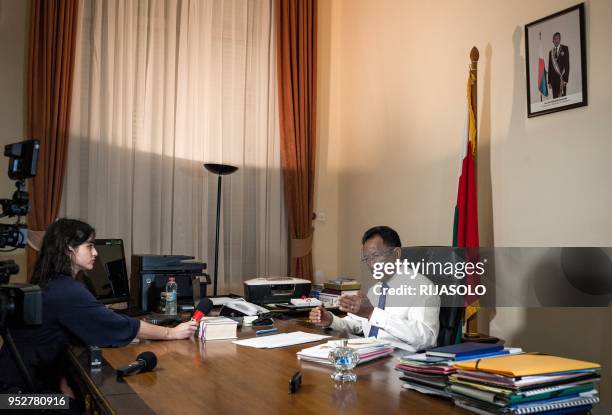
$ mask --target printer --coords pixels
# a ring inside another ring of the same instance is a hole
[[[311,281],[307,280],[290,277],[260,277],[244,281],[244,290],[246,301],[258,304],[287,303],[293,298],[299,298],[310,295],[311,285]]]
[[[206,296],[206,287],[210,282],[210,277],[204,273],[207,264],[193,261],[194,257],[181,255],[139,255],[133,254],[131,262],[131,272],[130,281],[131,303],[145,311],[154,311],[159,308],[161,293],[165,291],[165,287],[170,277],[175,277],[177,285],[177,304],[180,310],[189,311],[194,309],[194,304],[198,302],[202,296]]]

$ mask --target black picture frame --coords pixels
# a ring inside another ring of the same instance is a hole
[[[525,25],[525,50],[526,72],[527,111],[529,118],[588,105],[585,21],[585,3],[581,3]],[[543,57],[544,75],[541,76],[540,61]],[[555,35],[559,35],[559,40],[555,45]],[[541,80],[545,75],[545,83]]]

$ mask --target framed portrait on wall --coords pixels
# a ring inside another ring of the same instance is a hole
[[[588,105],[587,83],[586,42],[585,35],[584,2],[577,5],[525,25],[525,45],[528,117],[532,117]]]

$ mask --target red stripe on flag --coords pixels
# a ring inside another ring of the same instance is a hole
[[[457,197],[457,235],[456,246],[460,247],[475,248],[479,247],[478,217],[476,179],[475,162],[470,142],[468,140],[467,147],[467,153],[462,162],[462,171],[459,181]]]

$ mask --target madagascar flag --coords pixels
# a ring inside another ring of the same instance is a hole
[[[470,73],[467,85],[468,117],[467,139],[462,149],[461,171],[459,173],[459,179],[456,205],[454,214],[453,247],[479,248],[478,215],[477,211],[476,160],[477,138],[476,117],[472,100],[472,86],[476,81],[475,74]],[[479,310],[478,298],[466,297],[465,304],[466,309],[465,316],[466,321]],[[476,283],[468,277],[468,284]]]
[[[542,96],[548,96],[548,90],[547,73],[545,67],[545,60],[542,47],[541,40],[540,42],[539,48],[538,69],[538,88]]]

